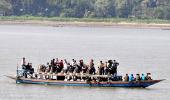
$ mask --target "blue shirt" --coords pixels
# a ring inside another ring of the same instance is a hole
[[[133,81],[134,80],[134,76],[131,74],[129,77],[129,81]]]
[[[145,80],[145,78],[146,78],[144,74],[142,74],[141,79],[141,80]]]

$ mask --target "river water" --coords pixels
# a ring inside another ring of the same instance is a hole
[[[69,26],[63,27],[38,26],[24,25],[0,25],[0,100],[66,100],[114,100],[112,99],[119,100],[162,100],[166,100],[170,99],[169,94],[170,96],[170,30],[152,29],[129,28],[121,27],[73,27]],[[53,58],[67,59],[70,60],[73,58],[78,60],[79,59],[84,59],[87,64],[91,58],[94,59],[96,64],[101,60],[106,61],[109,59],[116,59],[120,64],[118,70],[118,74],[123,75],[126,73],[144,73],[148,72],[152,73],[152,77],[155,79],[167,79],[162,82],[147,88],[112,88],[84,87],[77,87],[55,86],[40,85],[22,84],[15,84],[15,81],[11,80],[3,75],[14,75],[16,68],[17,64],[19,65],[22,57],[26,57],[27,62],[31,62],[35,68],[40,64],[45,64]]]

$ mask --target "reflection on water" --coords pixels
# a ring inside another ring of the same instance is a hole
[[[120,100],[125,99],[135,100],[137,99],[146,100],[155,99],[153,100],[165,99],[169,99],[170,91],[169,83],[170,83],[169,71],[170,59],[169,50],[170,52],[170,35],[168,30],[154,29],[140,29],[113,27],[103,27],[105,28],[97,27],[52,27],[21,25],[1,25],[0,28],[0,95],[0,99],[5,100],[39,100],[37,99],[45,100],[49,99],[56,100],[72,100],[73,98],[77,100],[89,100],[93,99],[102,100],[107,100],[116,99]],[[88,63],[91,58],[95,59],[96,64],[101,60],[115,59],[119,61],[120,64],[118,72],[119,74],[132,73],[140,73],[149,72],[153,73],[153,78],[158,79],[167,79],[167,80],[155,85],[148,88],[115,88],[113,87],[109,88],[101,87],[103,88],[93,87],[73,87],[41,85],[19,84],[15,84],[15,81],[9,79],[3,76],[7,74],[15,74],[17,64],[20,64],[20,60],[24,55],[28,61],[32,62],[35,67],[40,64],[44,64],[51,59],[57,57],[70,60],[73,58],[78,59],[84,59]]]

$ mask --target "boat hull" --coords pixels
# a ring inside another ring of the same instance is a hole
[[[35,79],[18,78],[17,78],[16,79],[16,83],[20,83],[33,84],[42,84],[51,85],[66,86],[82,86],[97,87],[142,87],[144,88],[152,85],[157,83],[161,81],[164,81],[162,80],[153,80],[143,81],[135,82],[137,81],[131,82],[116,81],[108,82],[89,82],[73,81],[65,81],[51,80]]]

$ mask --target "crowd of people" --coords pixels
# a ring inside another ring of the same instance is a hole
[[[56,74],[60,73],[65,74],[70,74],[74,73],[79,74],[99,75],[110,75],[114,77],[118,76],[117,75],[117,68],[119,65],[119,63],[115,60],[109,60],[104,63],[103,61],[100,61],[98,65],[99,66],[95,66],[94,61],[92,58],[89,63],[90,64],[86,64],[82,59],[77,62],[75,59],[71,59],[73,60],[70,62],[65,59],[64,60],[60,60],[57,58],[55,59],[53,59],[45,65],[40,65],[38,69],[38,73],[45,73]],[[145,74],[147,75],[141,74],[136,74],[135,78],[133,74],[128,75],[128,74],[125,75],[123,80],[126,82],[131,81],[151,80],[152,80],[151,75],[150,73]],[[23,71],[23,75],[26,79],[28,74],[32,76],[32,75],[34,72],[34,68],[33,68],[31,63],[27,63],[27,65],[24,57],[22,60],[22,68],[24,72]],[[120,80],[122,80],[121,78]]]
[[[119,64],[116,60],[108,60],[107,62],[103,63],[103,61],[100,61],[98,66],[95,66],[94,61],[92,58],[89,63],[90,64],[86,64],[82,59],[77,62],[75,59],[72,59],[71,63],[70,61],[69,63],[66,59],[62,60],[59,60],[57,57],[56,59],[52,59],[49,64],[49,62],[48,61],[46,65],[40,65],[38,69],[39,69],[38,72],[49,73],[61,73],[65,74],[72,73],[78,73],[94,75],[98,74],[99,75],[112,75],[116,76],[117,74],[117,68]]]

